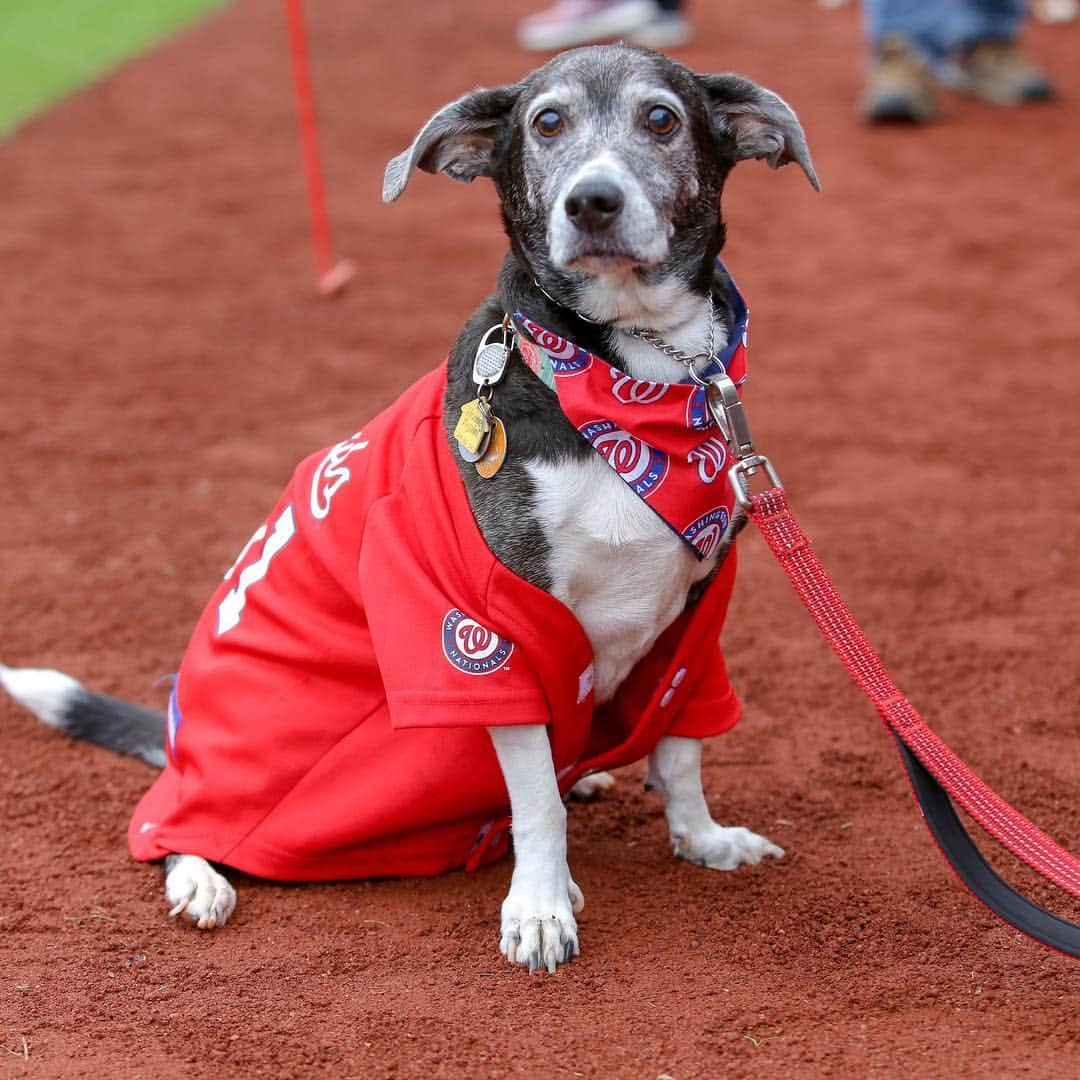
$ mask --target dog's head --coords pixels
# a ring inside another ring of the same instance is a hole
[[[387,165],[382,198],[389,202],[400,196],[416,167],[464,182],[491,175],[501,197],[507,230],[518,257],[549,292],[603,321],[634,318],[635,312],[625,310],[628,280],[660,288],[710,280],[712,260],[724,242],[719,198],[725,178],[739,160],[761,157],[775,169],[794,160],[800,165],[815,188],[819,187],[802,129],[793,111],[778,95],[734,74],[701,75],[649,50],[618,45],[584,48],[561,54],[516,85],[477,90],[440,109],[421,130],[411,146]]]

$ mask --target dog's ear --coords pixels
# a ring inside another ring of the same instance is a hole
[[[803,129],[795,113],[785,101],[774,93],[749,80],[733,74],[697,75],[699,84],[705,93],[714,122],[719,129],[734,139],[737,159],[756,158],[765,160],[774,170],[792,161],[800,165],[813,187],[820,192],[821,186],[813,166]]]
[[[432,173],[441,172],[458,182],[467,183],[479,176],[490,175],[492,153],[497,132],[507,122],[520,91],[518,84],[494,89],[480,88],[443,107],[421,129],[411,146],[388,163],[384,177],[382,196],[384,202],[392,202],[403,192],[416,167]]]

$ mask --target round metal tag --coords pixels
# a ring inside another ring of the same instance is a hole
[[[499,471],[505,460],[507,452],[507,434],[504,424],[499,418],[495,417],[492,422],[492,429],[489,436],[486,453],[475,464],[476,471],[481,478],[490,479]]]
[[[490,429],[483,439],[479,447],[475,452],[471,451],[459,440],[457,440],[457,447],[459,455],[466,463],[475,463],[484,457],[491,441],[492,432]]]

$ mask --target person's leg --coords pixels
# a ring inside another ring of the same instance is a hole
[[[934,42],[945,9],[952,7],[954,0],[862,0],[862,15],[869,56],[867,81],[860,107],[864,118],[872,122],[923,122],[934,118],[937,112],[932,79],[928,67],[935,49]]]
[[[1052,96],[1052,87],[1046,76],[1028,60],[1020,50],[1018,40],[1027,12],[1027,0],[964,0],[944,31],[948,34],[939,41],[945,55],[935,65],[935,73],[939,80],[957,90],[996,104],[1011,106]]]
[[[964,22],[964,9],[970,5],[960,0],[863,0],[863,15],[866,34],[872,49],[887,38],[901,36],[917,48],[931,63],[945,57],[952,46],[948,44],[956,30]]]

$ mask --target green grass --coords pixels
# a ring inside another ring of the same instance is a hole
[[[0,137],[10,132],[16,124],[60,98],[81,88],[192,19],[223,4],[226,0],[0,0]]]

